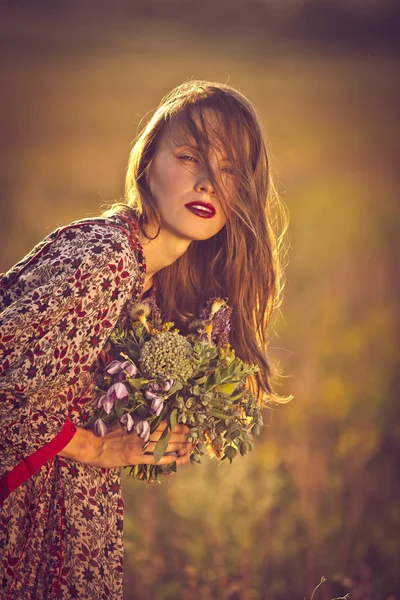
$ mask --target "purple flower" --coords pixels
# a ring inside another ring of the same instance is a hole
[[[171,378],[162,383],[158,384],[159,383],[153,383],[149,386],[147,391],[152,392],[168,392],[171,388],[174,382],[175,381]],[[152,399],[156,396],[154,394],[151,396],[146,396],[147,399]]]
[[[115,399],[106,395],[102,403],[102,409],[107,413],[105,414],[110,414],[112,410],[114,403]]]
[[[174,382],[174,380],[172,379],[168,379],[164,384],[163,392],[164,391],[166,392],[170,390]]]
[[[211,340],[219,347],[227,345],[230,340],[231,320],[233,309],[226,304],[227,299],[212,298],[207,301],[206,306],[200,314],[200,319],[204,320],[211,319],[212,321],[212,327]],[[208,337],[204,334],[200,336],[201,341],[206,341]]]
[[[131,377],[133,377],[137,374],[138,370],[135,364],[128,360],[122,362],[117,360],[113,360],[106,368],[106,372],[113,375],[120,373],[124,371]]]
[[[94,431],[96,436],[103,437],[108,433],[109,429],[107,424],[104,420],[100,419],[97,419],[94,424]]]
[[[152,401],[151,408],[151,412],[157,416],[159,416],[161,413],[163,409],[164,405],[164,403],[162,399],[156,396]]]
[[[101,409],[102,407],[103,409],[103,403],[107,396],[106,395],[102,395],[99,399],[97,403],[97,408]]]
[[[161,323],[162,321],[161,313],[159,308],[158,308],[154,294],[154,290],[153,292],[150,296],[146,298],[145,303],[150,307],[151,317],[151,321],[154,323]]]
[[[118,382],[112,385],[107,392],[107,396],[111,396],[115,395],[115,399],[122,399],[128,396],[130,394],[129,393],[126,387],[123,383]]]
[[[110,414],[112,410],[115,400],[114,396],[109,396],[108,393],[105,395],[101,396],[97,404],[97,407],[104,410],[107,414]]]
[[[144,440],[144,443],[148,442],[150,437],[150,424],[146,421],[142,420],[137,423],[134,429],[134,430],[140,438]]]
[[[168,380],[161,384],[157,384],[155,383],[151,385],[151,389],[153,389],[155,391],[161,391],[168,392],[171,388],[174,382],[174,380],[172,379],[168,379]]]
[[[130,413],[125,413],[121,416],[120,421],[120,423],[123,429],[125,429],[129,432],[133,429],[134,425],[134,420],[131,415]]]
[[[98,403],[98,407],[103,409],[107,414],[110,414],[112,410],[114,404],[117,399],[122,399],[127,398],[129,394],[127,389],[125,385],[121,382],[117,382],[110,387],[106,395],[101,397]]]
[[[121,362],[117,360],[113,360],[107,367],[106,372],[112,375],[119,373],[121,370]]]
[[[134,377],[138,372],[138,369],[135,364],[127,360],[121,364],[121,368],[126,371],[126,372],[130,377]]]
[[[158,416],[160,415],[162,411],[164,406],[164,402],[162,398],[161,398],[154,392],[150,389],[145,390],[145,396],[147,400],[152,400],[151,408],[151,412],[152,414],[156,414]],[[163,389],[164,385],[163,383],[162,386],[157,385],[158,388],[162,387]],[[153,384],[153,389],[157,386]]]

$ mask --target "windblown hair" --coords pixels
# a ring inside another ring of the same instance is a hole
[[[171,91],[161,102],[153,116],[140,133],[131,151],[126,178],[125,203],[114,206],[111,211],[121,210],[127,205],[133,208],[139,217],[140,226],[144,236],[146,223],[161,223],[155,200],[150,191],[149,172],[161,136],[167,130],[173,140],[192,146],[205,163],[227,219],[225,226],[215,236],[203,241],[192,241],[185,253],[171,265],[162,269],[154,275],[158,304],[164,318],[174,321],[176,326],[186,333],[189,321],[196,319],[210,297],[224,297],[233,309],[231,343],[237,354],[243,361],[256,363],[261,370],[248,383],[261,402],[266,400],[279,401],[279,397],[272,393],[270,381],[273,372],[267,355],[268,335],[267,330],[272,314],[280,305],[283,288],[283,264],[286,255],[285,236],[288,220],[286,211],[271,182],[266,145],[255,110],[243,95],[228,85],[191,79]],[[213,170],[210,158],[213,151],[222,152],[234,166],[234,197],[229,197],[221,175]]]

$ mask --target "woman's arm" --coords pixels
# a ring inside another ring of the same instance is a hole
[[[132,297],[140,282],[140,256],[133,246],[135,242],[127,230],[110,222],[93,220],[89,222],[79,222],[56,231],[47,238],[11,271],[0,279],[0,502],[70,443],[76,435],[76,425],[69,420],[70,410],[78,396],[92,384],[92,367],[115,325],[127,300]],[[97,462],[97,441],[84,433],[80,433],[71,448],[86,461]]]
[[[119,427],[111,431],[104,437],[98,437],[91,431],[78,427],[72,440],[59,452],[60,456],[101,468],[116,468],[128,465],[143,464],[155,464],[153,453],[157,442],[164,430],[166,425],[165,421],[151,434],[149,443],[145,450],[142,450],[143,440],[135,433],[127,433]],[[176,452],[176,455],[163,456],[157,464],[162,465],[170,464],[176,461],[178,467],[189,462],[189,452],[192,445],[185,440],[189,429],[183,424],[178,424],[171,435],[166,452]]]

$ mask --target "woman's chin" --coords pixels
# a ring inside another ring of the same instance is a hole
[[[175,224],[174,225],[170,224],[164,223],[162,228],[171,233],[178,239],[185,240],[189,242],[194,241],[204,241],[214,236],[221,229],[212,228],[205,226],[201,224],[188,225],[184,225],[180,227]]]

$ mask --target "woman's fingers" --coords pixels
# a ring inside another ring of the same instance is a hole
[[[189,428],[184,424],[181,423],[177,424],[171,435],[174,436],[176,435],[181,436],[185,436],[189,434]],[[157,440],[161,436],[165,429],[167,425],[167,421],[161,421],[156,430],[152,433],[152,436],[157,434]]]
[[[187,435],[176,434],[172,433],[169,437],[169,443],[187,443]],[[156,443],[160,439],[161,435],[159,435],[155,432],[150,435],[150,442],[152,442]]]
[[[186,443],[188,433],[175,433],[175,430],[174,432],[170,434],[169,441],[169,442],[180,443]],[[153,442],[157,442],[160,438],[164,430],[160,430],[156,429],[150,436],[150,441]]]
[[[175,434],[188,435],[189,433],[189,427],[182,423],[178,423],[173,431],[173,435],[175,432]]]
[[[188,454],[184,454],[186,455],[180,456],[178,457],[176,461],[177,467],[182,466],[189,463],[190,459],[190,455]]]
[[[162,456],[159,462],[157,463],[155,462],[154,455],[152,454],[147,454],[147,453],[142,455],[140,459],[140,463],[138,464],[162,465],[173,464],[171,463],[177,462],[177,457],[175,454],[173,455]]]
[[[187,436],[190,430],[185,425],[179,424],[170,435],[165,452],[158,463],[155,462],[154,453],[157,444],[167,425],[166,421],[163,421],[151,435],[149,441],[144,444],[142,440],[137,435],[131,436],[125,434],[124,438],[130,447],[126,456],[127,460],[127,464],[132,464],[167,465],[175,462],[179,465],[186,464],[189,460],[190,450],[194,447],[192,443],[187,442]],[[132,461],[130,459],[132,453]]]
[[[170,464],[176,462],[177,466],[182,466],[188,463],[190,459],[189,453],[182,456],[177,456],[175,453],[170,455],[163,455],[158,463],[155,464],[154,455],[150,454],[145,454],[144,456],[145,460],[142,462],[145,464],[152,464],[163,465]]]
[[[189,452],[192,446],[192,444],[187,442],[183,443],[170,442],[167,447],[165,451],[166,452],[174,451],[185,454],[185,453]],[[154,453],[156,446],[156,442],[150,442],[145,448],[144,452],[149,452]]]

